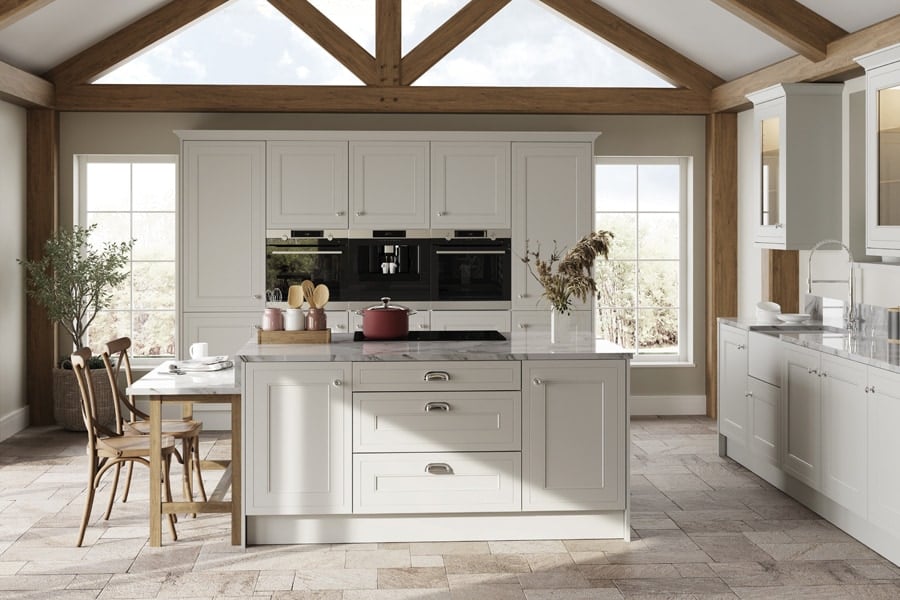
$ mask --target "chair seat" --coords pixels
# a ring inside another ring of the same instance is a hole
[[[177,439],[196,437],[202,430],[202,422],[191,420],[182,420],[174,419],[161,421],[161,430],[163,435],[169,435]],[[124,427],[141,435],[148,435],[150,431],[150,421],[136,421],[134,422],[125,422]]]
[[[117,457],[125,458],[130,457],[147,457],[150,453],[150,439],[146,436],[125,435],[117,437],[97,438],[97,453],[100,456]],[[162,436],[161,441],[161,446],[163,453],[170,453],[174,450],[175,442],[173,437],[169,436]]]

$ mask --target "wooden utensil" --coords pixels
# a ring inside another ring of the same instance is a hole
[[[313,297],[316,307],[320,308],[324,308],[328,301],[330,296],[330,292],[328,288],[325,284],[320,284],[315,287],[313,293]]]
[[[317,307],[313,296],[314,294],[314,283],[310,280],[304,280],[301,284],[303,295],[306,300],[309,304],[311,309]]]
[[[288,288],[287,301],[289,308],[300,308],[304,300],[304,292],[301,285],[292,285]]]

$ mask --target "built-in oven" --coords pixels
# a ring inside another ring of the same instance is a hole
[[[316,284],[324,283],[329,289],[331,301],[346,300],[344,286],[348,245],[348,240],[323,231],[279,231],[268,230],[266,241],[266,280],[267,296],[274,300],[286,300],[288,289],[291,285],[299,285],[305,280],[311,280]]]
[[[349,242],[349,256],[347,271],[344,281],[345,301],[376,301],[385,296],[402,301],[426,301],[430,300],[429,255],[430,241],[426,233],[407,231],[373,231],[369,232],[354,232],[354,236],[363,234],[367,237],[350,237]]]
[[[496,301],[510,302],[511,249],[509,236],[495,237],[486,232],[478,231],[456,231],[451,235],[431,240],[431,269],[432,273],[431,300],[436,302],[451,301],[455,302],[466,301],[491,302]]]

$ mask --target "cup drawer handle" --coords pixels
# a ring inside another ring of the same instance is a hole
[[[426,465],[425,470],[426,473],[437,475],[449,475],[454,473],[450,465],[446,463],[430,463]]]
[[[451,408],[448,402],[428,402],[425,406],[424,410],[427,412],[438,411],[449,412]]]
[[[444,371],[429,371],[424,374],[424,381],[450,381],[450,376],[448,372]]]

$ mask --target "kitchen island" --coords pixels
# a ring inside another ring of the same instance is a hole
[[[514,539],[628,538],[628,410],[630,353],[616,345],[582,336],[561,344],[551,344],[546,333],[511,334],[505,341],[353,342],[351,335],[336,335],[330,344],[260,345],[250,342],[236,353],[242,367],[244,443],[244,538],[248,544],[321,543]]]

